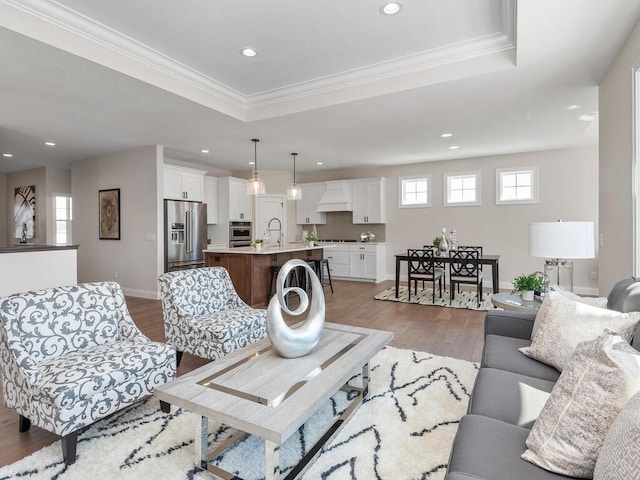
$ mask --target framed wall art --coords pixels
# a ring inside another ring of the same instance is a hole
[[[103,190],[99,190],[99,239],[104,240],[120,240],[120,188],[115,189]]]
[[[35,185],[18,187],[14,189],[14,238],[19,239],[20,243],[26,243],[28,239],[35,239],[36,217],[36,189]]]

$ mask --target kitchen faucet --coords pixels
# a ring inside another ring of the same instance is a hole
[[[282,225],[280,219],[276,217],[274,217],[269,220],[268,224],[267,229],[270,235],[272,231],[277,232],[278,236],[277,239],[277,243],[280,248],[282,245]],[[276,221],[278,225],[277,228],[271,228],[272,221]]]

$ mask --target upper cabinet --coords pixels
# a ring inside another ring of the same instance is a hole
[[[326,213],[316,212],[316,206],[323,195],[325,191],[325,184],[323,183],[318,183],[298,184],[302,192],[300,200],[296,201],[296,224],[326,224]]]
[[[198,201],[204,201],[204,178],[206,171],[199,170],[171,165],[164,165],[164,198],[168,199]]]
[[[218,180],[216,177],[206,176],[204,178],[204,201],[207,205],[207,224],[216,224],[218,221]]]
[[[353,223],[358,224],[374,223],[379,224],[386,223],[385,192],[386,178],[366,178],[352,181]]]
[[[247,180],[233,177],[220,177],[218,180],[218,211],[220,221],[252,221],[253,202],[252,201],[253,197],[247,194],[246,190],[247,186]]]

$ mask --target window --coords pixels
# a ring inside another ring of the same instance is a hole
[[[537,167],[524,167],[519,169],[496,169],[496,204],[529,204],[538,202],[537,175]]]
[[[480,205],[480,172],[467,172],[455,174],[445,174],[445,206],[472,205]]]
[[[399,195],[398,204],[399,208],[429,207],[431,205],[430,198],[430,177],[428,176],[416,177],[399,177]]]
[[[54,195],[54,206],[55,210],[54,214],[55,218],[55,242],[58,244],[66,244],[71,243],[72,239],[71,235],[72,231],[71,227],[72,217],[72,198],[68,195]]]

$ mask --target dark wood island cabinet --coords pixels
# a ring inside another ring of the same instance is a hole
[[[205,265],[209,267],[214,266],[221,266],[227,269],[238,295],[249,305],[253,307],[266,307],[270,287],[271,267],[276,266],[281,266],[291,259],[300,259],[306,261],[322,259],[324,254],[323,250],[328,245],[310,247],[293,245],[288,247],[274,248],[266,248],[259,252],[251,247],[228,248],[205,250]]]

